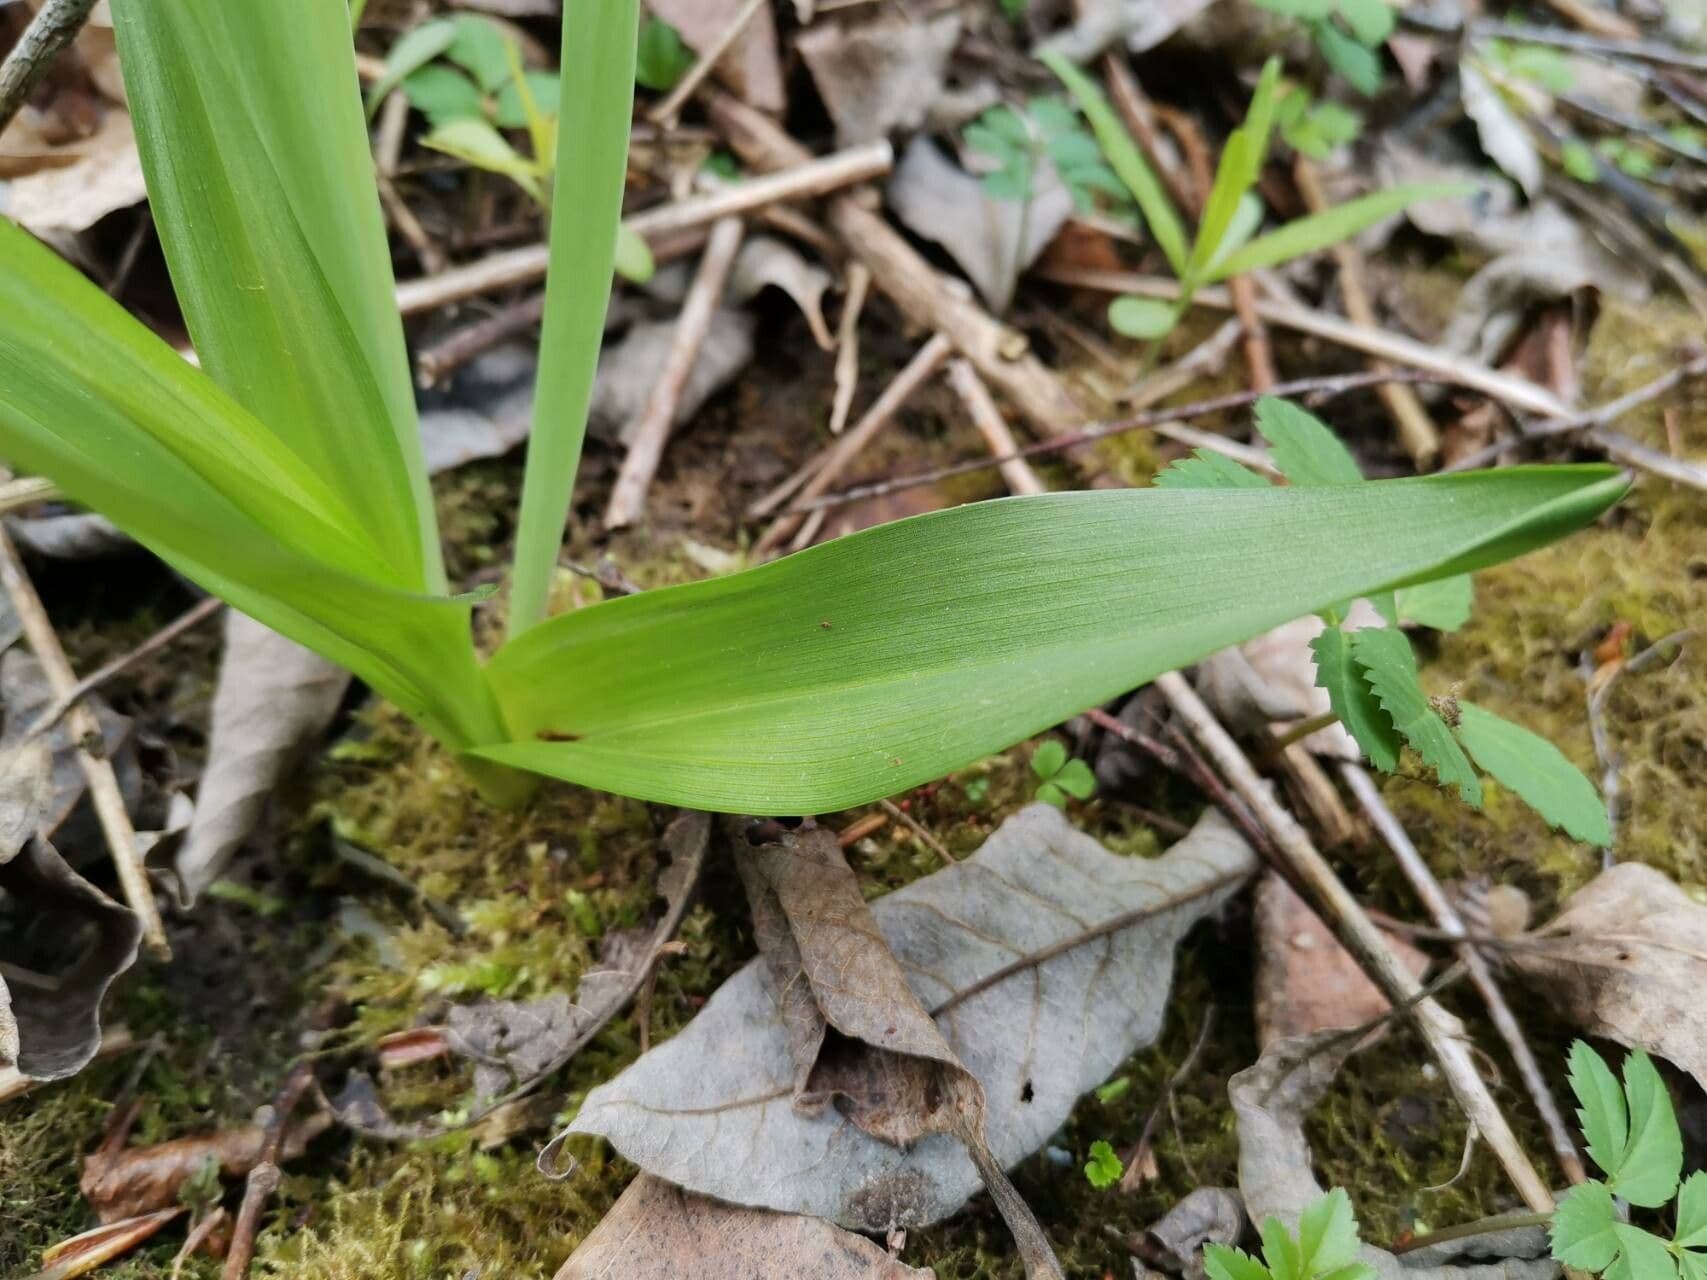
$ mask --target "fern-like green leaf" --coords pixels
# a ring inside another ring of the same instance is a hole
[[[1322,1276],[1355,1264],[1359,1247],[1358,1222],[1344,1188],[1336,1187],[1305,1209],[1299,1220],[1299,1237],[1302,1273],[1307,1276]]]
[[[1630,1136],[1617,1170],[1609,1178],[1609,1185],[1615,1194],[1637,1206],[1655,1208],[1669,1203],[1678,1190],[1683,1158],[1681,1134],[1667,1087],[1650,1058],[1638,1048],[1629,1055],[1624,1066],[1624,1091],[1629,1106]]]
[[[1597,1166],[1610,1176],[1617,1172],[1629,1139],[1628,1111],[1623,1090],[1611,1069],[1596,1051],[1581,1040],[1574,1042],[1569,1055],[1569,1083],[1579,1103],[1578,1120],[1587,1141],[1588,1153]]]
[[[1271,1280],[1269,1271],[1256,1259],[1234,1247],[1218,1244],[1205,1245],[1203,1258],[1205,1270],[1211,1280]]]
[[[1347,633],[1331,625],[1313,640],[1311,646],[1316,662],[1316,683],[1328,693],[1331,708],[1374,766],[1383,772],[1393,772],[1397,767],[1401,740],[1388,714],[1382,709],[1353,654]]]
[[[1154,487],[1178,489],[1217,489],[1264,488],[1270,485],[1266,478],[1223,454],[1200,448],[1157,473],[1153,481]]]
[[[1354,458],[1334,433],[1316,417],[1292,402],[1274,397],[1265,397],[1256,402],[1255,413],[1257,429],[1272,446],[1274,464],[1292,485],[1307,487],[1362,483],[1364,478]]]
[[[1448,727],[1421,687],[1415,655],[1406,636],[1394,629],[1384,628],[1360,630],[1351,637],[1353,652],[1382,707],[1386,710],[1398,731],[1439,778],[1442,784],[1456,786],[1462,799],[1476,808],[1481,806],[1482,796],[1479,778]]]
[[[1577,840],[1604,847],[1611,844],[1612,834],[1606,806],[1588,779],[1548,740],[1481,707],[1460,701],[1456,737],[1480,767],[1519,796],[1553,826],[1561,828]]]

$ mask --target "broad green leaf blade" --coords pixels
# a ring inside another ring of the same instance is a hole
[[[564,532],[585,433],[587,413],[611,287],[627,163],[638,24],[638,0],[600,0],[596,2],[563,5],[563,62],[547,295],[536,396],[519,519],[509,618],[509,633],[515,637],[542,619]]]
[[[1111,328],[1125,337],[1141,340],[1155,340],[1164,337],[1174,329],[1180,318],[1181,310],[1178,304],[1136,296],[1122,296],[1111,302],[1108,308],[1108,317]]]
[[[1606,1280],[1678,1280],[1677,1262],[1662,1239],[1640,1228],[1619,1222],[1613,1226],[1612,1231],[1620,1247],[1620,1255],[1605,1272]]]
[[[1394,187],[1297,219],[1249,242],[1214,264],[1207,272],[1206,279],[1212,281],[1272,266],[1331,247],[1353,237],[1363,230],[1417,202],[1448,197],[1474,190],[1459,184],[1411,184]]]
[[[1623,492],[1624,479],[1609,469],[1519,468],[1319,489],[1089,491],[974,504],[864,531],[742,573],[611,601],[556,618],[504,646],[488,668],[517,741],[481,750],[484,757],[628,795],[709,809],[791,814],[832,811],[922,784],[1177,667],[1337,600],[1508,559],[1585,523]]]
[[[1629,1105],[1630,1137],[1617,1173],[1607,1180],[1615,1195],[1641,1207],[1656,1208],[1669,1202],[1677,1192],[1683,1159],[1682,1140],[1668,1089],[1647,1054],[1637,1048],[1628,1055],[1623,1070],[1624,1091]]]
[[[353,533],[340,496],[236,402],[62,260],[12,225],[0,220],[0,454],[12,464],[51,477],[68,495],[102,512],[193,580],[248,614],[348,667],[456,748],[503,732],[469,642],[468,604],[403,592],[381,584],[384,567],[371,544]]]
[[[1443,786],[1456,786],[1463,800],[1478,808],[1482,799],[1480,781],[1445,721],[1434,709],[1421,686],[1415,656],[1407,637],[1393,628],[1359,630],[1350,638],[1353,654],[1379,702],[1391,718],[1394,726],[1438,777]]]
[[[1610,846],[1612,834],[1606,806],[1592,784],[1550,741],[1485,709],[1460,700],[1457,737],[1479,767],[1514,792],[1554,827],[1562,828],[1575,839],[1603,847]]]
[[[1331,708],[1374,766],[1383,772],[1394,772],[1398,763],[1401,740],[1389,717],[1380,705],[1353,656],[1347,632],[1331,625],[1312,641],[1311,648],[1316,660],[1317,684],[1328,692]]]
[[[1299,1220],[1299,1237],[1303,1274],[1314,1276],[1336,1271],[1355,1264],[1359,1248],[1358,1223],[1346,1192],[1337,1186],[1305,1209]]]
[[[1333,69],[1366,96],[1372,96],[1380,90],[1383,74],[1383,64],[1379,54],[1359,43],[1332,23],[1323,21],[1312,24],[1312,33],[1319,51]]]
[[[1385,0],[1339,0],[1338,11],[1349,27],[1354,38],[1364,45],[1372,47],[1385,41],[1393,30],[1396,20],[1393,10]]]
[[[1192,489],[1214,489],[1241,488],[1260,489],[1270,487],[1268,479],[1223,454],[1200,448],[1187,457],[1180,459],[1156,474],[1152,483],[1159,488]]]
[[[1610,1176],[1618,1172],[1629,1138],[1628,1110],[1622,1087],[1604,1060],[1587,1042],[1579,1040],[1573,1043],[1569,1056],[1568,1080],[1579,1105],[1577,1114],[1590,1157],[1603,1172]]]
[[[393,281],[356,77],[347,11],[341,0],[173,0],[114,0],[113,20],[153,213],[179,299],[202,365],[218,383],[337,489],[390,570],[385,580],[406,589],[440,591],[444,581]]]
[[[1612,1228],[1619,1222],[1617,1209],[1610,1192],[1604,1183],[1589,1180],[1573,1188],[1560,1200],[1549,1227],[1552,1257],[1566,1265],[1596,1272],[1604,1271],[1619,1253],[1619,1241]]]
[[[1274,465],[1293,485],[1309,487],[1364,483],[1364,478],[1355,460],[1338,437],[1317,418],[1292,402],[1274,397],[1265,397],[1256,402],[1255,415],[1258,430],[1272,447]]]
[[[1684,1181],[1678,1197],[1677,1222],[1674,1243],[1683,1248],[1707,1248],[1707,1171],[1697,1170]]]
[[[450,20],[455,24],[455,36],[445,51],[445,57],[467,71],[486,93],[495,93],[511,79],[509,56],[510,37],[492,20],[476,14],[461,14]]]
[[[1158,178],[1096,83],[1083,71],[1054,50],[1040,54],[1041,61],[1063,82],[1080,106],[1111,168],[1128,188],[1151,233],[1175,273],[1183,277],[1190,254],[1184,225]]]
[[[1211,1280],[1271,1280],[1268,1268],[1238,1248],[1212,1243],[1205,1246],[1203,1256],[1204,1269]]]
[[[1446,632],[1458,631],[1469,619],[1474,599],[1473,578],[1468,574],[1406,589],[1398,593],[1396,607],[1400,618]]]

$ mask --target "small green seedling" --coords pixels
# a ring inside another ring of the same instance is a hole
[[[985,189],[996,198],[1030,203],[1035,197],[1036,180],[1042,165],[1049,161],[1080,211],[1096,209],[1099,196],[1122,205],[1129,203],[1126,189],[1104,161],[1096,141],[1074,109],[1058,97],[1041,96],[1032,98],[1024,109],[1003,105],[990,108],[964,129],[963,138],[968,148],[988,158],[995,165],[982,179]]]
[[[1341,147],[1355,141],[1362,132],[1363,118],[1359,112],[1332,100],[1317,100],[1299,84],[1284,84],[1276,112],[1276,124],[1284,142],[1299,154],[1315,159],[1325,159]]]
[[[642,19],[638,39],[636,63],[636,82],[642,87],[659,92],[666,92],[673,88],[695,63],[696,57],[674,26],[651,14]]]
[[[1082,759],[1069,759],[1065,747],[1053,738],[1041,743],[1032,758],[1031,768],[1040,781],[1035,794],[1036,799],[1064,810],[1069,797],[1081,800],[1088,800],[1095,792],[1095,779],[1091,769]]]
[[[1372,95],[1379,91],[1383,77],[1380,49],[1394,28],[1395,14],[1386,0],[1254,0],[1258,6],[1269,11],[1298,19],[1305,24],[1324,62],[1364,95]]]
[[[836,812],[933,781],[1181,666],[1311,611],[1501,562],[1581,528],[1624,493],[1627,480],[1611,467],[1529,467],[1321,488],[1257,488],[1246,492],[1088,491],[973,503],[865,530],[755,568],[550,615],[609,298],[627,172],[639,0],[564,4],[556,174],[570,176],[554,202],[541,351],[502,645],[477,648],[472,613],[484,596],[452,593],[444,567],[344,0],[112,0],[112,17],[155,223],[200,366],[193,365],[53,251],[0,219],[0,455],[110,518],[176,569],[257,620],[351,670],[442,742],[494,803],[522,803],[540,775],[664,804],[765,815]],[[1262,149],[1248,138],[1228,150],[1247,177]]]
[[[1604,847],[1612,842],[1607,809],[1589,781],[1549,741],[1491,712],[1457,697],[1431,698],[1422,688],[1414,649],[1399,624],[1406,620],[1453,631],[1468,619],[1473,587],[1466,574],[1368,597],[1387,627],[1344,630],[1349,601],[1320,612],[1327,628],[1313,641],[1318,685],[1327,691],[1333,711],[1377,769],[1391,773],[1399,767],[1401,748],[1407,744],[1444,785],[1454,786],[1466,803],[1479,808],[1484,795],[1475,765],[1522,798],[1546,820],[1577,839]],[[1256,426],[1272,448],[1273,464],[1292,487],[1338,489],[1366,484],[1354,458],[1333,432],[1308,412],[1288,402],[1266,397],[1256,405]],[[1159,473],[1155,483],[1161,488],[1238,489],[1267,487],[1268,480],[1222,455],[1200,451]]]
[[[1407,185],[1372,194],[1305,217],[1258,236],[1264,215],[1264,205],[1254,192],[1266,158],[1279,107],[1280,61],[1273,58],[1264,66],[1245,121],[1226,141],[1201,220],[1189,241],[1186,227],[1150,166],[1096,84],[1085,73],[1057,53],[1045,53],[1042,59],[1076,97],[1112,169],[1130,190],[1156,242],[1180,282],[1176,301],[1133,296],[1119,297],[1109,307],[1110,326],[1127,337],[1154,340],[1171,333],[1201,287],[1236,275],[1272,266],[1335,245],[1417,201],[1457,193],[1455,186]]]
[[[1218,1244],[1205,1245],[1203,1258],[1204,1268],[1211,1280],[1375,1280],[1377,1271],[1356,1259],[1361,1245],[1357,1220],[1345,1191],[1336,1187],[1301,1213],[1297,1234],[1288,1231],[1278,1218],[1269,1218],[1261,1227],[1262,1253],[1260,1260],[1234,1247]]]
[[[1552,1256],[1564,1265],[1621,1280],[1707,1280],[1707,1172],[1696,1171],[1680,1183],[1683,1159],[1682,1137],[1666,1085],[1646,1053],[1636,1049],[1627,1057],[1621,1083],[1598,1053],[1580,1040],[1571,1048],[1569,1077],[1589,1155],[1605,1176],[1576,1186],[1561,1200],[1550,1221]],[[1668,1239],[1626,1222],[1617,1202],[1657,1211],[1675,1200],[1675,1229]]]
[[[1100,1190],[1106,1189],[1116,1184],[1123,1177],[1124,1167],[1118,1155],[1107,1141],[1099,1139],[1093,1142],[1090,1148],[1088,1160],[1084,1167],[1085,1176],[1091,1185]]]

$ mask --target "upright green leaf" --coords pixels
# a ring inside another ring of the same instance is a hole
[[[1624,1092],[1616,1077],[1601,1056],[1583,1040],[1573,1042],[1568,1061],[1568,1079],[1579,1105],[1577,1116],[1586,1139],[1589,1156],[1601,1170],[1609,1175],[1617,1173],[1629,1139],[1629,1118]]]
[[[1257,489],[1271,487],[1268,479],[1221,453],[1199,448],[1187,457],[1179,459],[1156,474],[1153,483],[1157,488],[1202,489],[1250,488]]]
[[[374,113],[387,95],[410,77],[444,53],[456,41],[458,29],[454,19],[445,18],[426,21],[399,37],[388,52],[384,72],[368,91],[367,105],[369,113]]]
[[[1382,709],[1359,664],[1354,658],[1347,633],[1337,626],[1329,626],[1310,644],[1316,663],[1316,683],[1328,693],[1331,708],[1374,766],[1385,773],[1397,769],[1401,740],[1388,714]]]
[[[1234,1247],[1212,1243],[1205,1246],[1203,1260],[1206,1273],[1213,1280],[1270,1280],[1269,1270],[1253,1257]]]
[[[1187,266],[1180,274],[1183,282],[1190,286],[1206,281],[1209,265],[1216,257],[1245,197],[1258,181],[1267,152],[1274,118],[1281,66],[1279,58],[1269,58],[1263,68],[1245,120],[1229,137],[1223,148]]]
[[[176,0],[113,0],[113,21],[155,222],[198,356],[207,372],[338,491],[385,559],[391,584],[411,590],[443,590],[437,532],[422,460],[413,394],[355,70],[347,10],[340,0]]]
[[[1613,472],[1537,468],[1332,487],[1216,491],[1151,490],[1060,494],[976,504],[867,530],[739,574],[620,599],[555,618],[504,646],[488,669],[518,740],[480,751],[484,757],[628,795],[709,809],[786,813],[829,812],[926,782],[1181,665],[1336,600],[1493,563],[1581,525],[1622,492],[1624,481]]]
[[[1076,99],[1111,167],[1127,187],[1149,227],[1152,236],[1177,275],[1184,276],[1190,253],[1184,225],[1158,178],[1094,80],[1056,51],[1047,51],[1040,55],[1043,62],[1062,82]]]
[[[1268,1217],[1259,1231],[1263,1247],[1263,1259],[1273,1280],[1308,1280],[1308,1273],[1304,1268],[1299,1243],[1277,1217]]]
[[[1489,711],[1460,700],[1456,735],[1477,765],[1524,800],[1552,825],[1563,829],[1573,838],[1603,847],[1611,844],[1612,834],[1606,806],[1590,782],[1550,741]]]
[[[1360,1245],[1357,1219],[1344,1189],[1336,1187],[1306,1208],[1300,1217],[1298,1235],[1301,1252],[1302,1272],[1308,1276],[1324,1276],[1355,1263]]]
[[[1316,417],[1292,402],[1274,397],[1264,397],[1256,403],[1255,414],[1258,430],[1272,447],[1274,465],[1293,485],[1309,487],[1363,483],[1364,478],[1354,458],[1334,433]]]
[[[1653,1208],[1667,1204],[1677,1192],[1683,1160],[1682,1139],[1668,1089],[1647,1054],[1638,1048],[1628,1055],[1623,1070],[1624,1091],[1629,1105],[1630,1137],[1618,1169],[1607,1181],[1615,1194],[1638,1206]]]
[[[1353,653],[1380,704],[1392,719],[1393,725],[1444,785],[1456,786],[1463,800],[1479,808],[1482,797],[1479,779],[1446,723],[1421,687],[1416,660],[1408,639],[1394,628],[1370,628],[1353,633],[1351,640]]]
[[[572,497],[611,285],[626,174],[638,22],[638,0],[564,4],[562,80],[548,284],[534,413],[519,519],[509,622],[512,637],[526,630],[542,618]]]
[[[1697,1170],[1684,1181],[1679,1193],[1674,1243],[1681,1248],[1707,1248],[1707,1171]]]
[[[1213,281],[1277,265],[1337,245],[1419,201],[1449,197],[1473,189],[1457,184],[1407,184],[1376,192],[1289,222],[1273,231],[1252,240],[1208,266],[1204,280]]]

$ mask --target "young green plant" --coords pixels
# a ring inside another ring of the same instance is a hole
[[[1415,653],[1400,623],[1408,620],[1442,630],[1457,630],[1469,617],[1473,588],[1469,575],[1458,575],[1367,597],[1386,626],[1346,631],[1349,600],[1319,611],[1326,627],[1311,645],[1316,659],[1316,683],[1326,691],[1333,711],[1375,767],[1387,773],[1399,769],[1401,749],[1407,745],[1444,786],[1454,786],[1465,803],[1480,808],[1484,796],[1477,766],[1520,797],[1549,822],[1579,840],[1606,847],[1613,838],[1605,805],[1590,783],[1551,742],[1492,712],[1456,697],[1430,698],[1422,687]],[[1256,406],[1257,428],[1271,445],[1274,466],[1296,489],[1342,489],[1368,486],[1350,452],[1322,422],[1292,403],[1267,397]],[[1238,491],[1269,488],[1266,478],[1219,454],[1200,451],[1159,473],[1155,482],[1161,489]]]
[[[113,19],[156,225],[201,367],[192,366],[62,259],[9,223],[0,223],[0,454],[108,516],[185,575],[263,623],[346,666],[441,740],[496,802],[520,802],[536,774],[695,809],[791,814],[840,810],[932,780],[1167,671],[1311,610],[1481,568],[1563,536],[1618,500],[1626,480],[1610,468],[1525,468],[1323,488],[1065,493],[973,504],[874,528],[744,572],[546,617],[580,455],[620,226],[638,30],[637,0],[567,4],[543,345],[508,601],[508,639],[488,658],[472,642],[473,596],[450,594],[443,567],[343,0],[113,0]]]
[[[1330,247],[1417,201],[1454,194],[1458,187],[1418,184],[1397,186],[1306,216],[1258,236],[1265,210],[1254,191],[1268,152],[1279,104],[1280,61],[1273,58],[1264,66],[1244,122],[1227,138],[1201,218],[1191,235],[1161,183],[1093,79],[1059,54],[1050,52],[1042,59],[1076,98],[1111,167],[1127,187],[1180,285],[1174,302],[1132,295],[1118,298],[1109,307],[1109,323],[1118,333],[1138,339],[1157,340],[1171,333],[1201,287],[1247,272],[1265,268]]]
[[[1279,1219],[1270,1216],[1261,1227],[1262,1253],[1260,1260],[1234,1247],[1218,1244],[1206,1244],[1203,1257],[1204,1269],[1211,1280],[1376,1280],[1377,1271],[1357,1258],[1361,1245],[1358,1224],[1346,1192],[1337,1186],[1305,1209],[1300,1216],[1297,1233],[1290,1232]]]
[[[1386,0],[1254,0],[1258,7],[1302,21],[1325,62],[1364,95],[1373,95],[1380,89],[1383,77],[1380,50],[1395,26],[1395,13]]]

